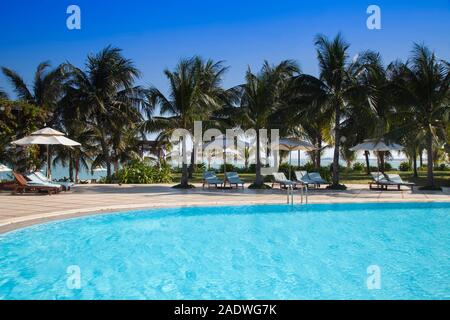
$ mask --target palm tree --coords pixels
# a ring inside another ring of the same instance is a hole
[[[8,97],[7,93],[0,88],[0,99],[8,99]]]
[[[424,135],[427,152],[427,186],[424,188],[436,189],[434,178],[433,166],[434,152],[434,147],[438,139],[446,136],[445,130],[449,123],[450,107],[448,103],[450,93],[449,89],[450,81],[450,65],[447,61],[439,60],[433,52],[423,45],[414,44],[411,56],[406,63],[396,62],[390,65],[389,69],[394,91],[394,103],[398,109],[397,115],[400,125],[396,130],[392,130],[392,134],[404,135],[411,130]],[[407,121],[401,121],[402,118]]]
[[[339,161],[341,137],[341,119],[344,109],[347,105],[347,91],[352,88],[353,82],[351,78],[350,68],[348,64],[348,53],[349,45],[345,42],[339,33],[332,42],[322,35],[317,35],[315,43],[317,50],[317,55],[319,62],[320,74],[320,78],[325,88],[325,93],[327,97],[326,104],[334,115],[334,147],[332,187],[339,188]]]
[[[235,89],[241,93],[239,105],[234,115],[238,121],[244,128],[256,130],[256,178],[251,188],[264,188],[263,178],[261,172],[261,152],[260,129],[271,129],[277,127],[282,127],[281,123],[277,123],[273,120],[279,117],[279,112],[285,105],[285,95],[288,88],[293,77],[299,72],[299,68],[295,62],[290,60],[286,60],[275,66],[270,65],[267,61],[263,64],[261,71],[257,74],[252,73],[250,67],[246,74],[246,82]]]
[[[88,56],[86,66],[86,72],[72,65],[68,65],[71,76],[68,85],[66,98],[74,105],[83,116],[84,121],[90,128],[95,130],[95,135],[102,151],[101,155],[96,158],[106,165],[107,177],[111,178],[111,169],[113,148],[112,141],[114,135],[121,135],[124,126],[138,123],[142,121],[141,111],[146,107],[144,101],[143,90],[139,87],[133,86],[135,79],[141,74],[131,60],[123,57],[120,49],[108,46],[97,54]]]
[[[13,87],[18,99],[37,106],[44,112],[47,125],[53,125],[53,113],[62,94],[62,88],[65,76],[64,67],[61,65],[54,69],[48,70],[51,66],[49,62],[41,62],[38,66],[35,72],[33,84],[31,90],[26,84],[21,76],[11,69],[4,67],[1,68],[3,73],[7,78]]]
[[[223,105],[223,101],[226,97],[226,93],[221,87],[221,83],[223,76],[227,69],[223,66],[221,61],[217,62],[210,60],[205,61],[199,57],[196,56],[190,59],[183,59],[177,65],[174,71],[166,70],[163,72],[169,81],[169,96],[164,95],[160,90],[155,87],[151,87],[148,91],[148,98],[150,106],[148,116],[150,119],[156,107],[159,106],[161,114],[167,117],[154,117],[146,123],[146,129],[151,132],[164,131],[166,135],[170,136],[175,129],[184,129],[190,132],[193,137],[194,121],[209,121],[214,111],[218,109]],[[182,166],[182,175],[180,184],[176,187],[189,188],[189,173],[187,159],[184,159]],[[181,141],[184,158],[187,155],[187,142],[185,136]],[[191,155],[191,171],[193,164],[197,141],[193,141],[193,149]]]

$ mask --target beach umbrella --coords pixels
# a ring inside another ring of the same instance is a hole
[[[30,136],[27,136],[23,138],[12,142],[12,144],[17,145],[23,146],[30,145],[46,145],[47,149],[47,178],[52,179],[50,174],[51,170],[51,159],[49,151],[51,145],[62,145],[72,147],[76,146],[80,146],[81,144],[75,141],[68,138],[62,133],[58,131],[47,127],[32,133]]]
[[[387,142],[383,139],[366,139],[361,143],[349,149],[352,151],[374,151],[378,152],[397,151],[401,151],[405,148],[404,147],[398,144],[394,143],[389,143]],[[378,171],[379,173],[379,160],[377,156],[377,161]]]
[[[8,168],[6,165],[0,164],[0,172],[12,172],[12,169]]]
[[[103,172],[107,171],[107,169],[102,167],[96,167],[91,170],[94,172]]]
[[[291,152],[294,151],[312,151],[317,149],[315,146],[310,143],[306,141],[295,138],[281,138],[277,144],[272,145],[273,150],[280,150],[289,151],[289,180],[291,180]]]

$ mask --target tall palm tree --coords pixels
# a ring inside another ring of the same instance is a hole
[[[361,91],[361,83],[359,83],[359,78],[367,66],[367,57],[371,53],[364,53],[351,60],[349,58],[349,45],[339,33],[334,39],[330,40],[325,35],[317,35],[315,42],[317,50],[317,56],[319,63],[320,73],[319,77],[321,90],[318,93],[320,102],[326,113],[334,116],[333,138],[334,142],[334,149],[332,170],[333,174],[331,188],[341,189],[346,187],[339,184],[339,168],[340,146],[343,139],[342,130],[345,125],[344,121],[349,118],[349,110],[355,106],[352,102]]]
[[[65,74],[63,66],[61,65],[53,69],[48,70],[51,66],[49,62],[41,62],[38,66],[35,72],[32,88],[29,88],[22,77],[17,73],[11,69],[4,67],[1,68],[3,73],[12,85],[14,90],[17,95],[18,99],[39,107],[45,115],[45,120],[49,126],[53,125],[53,113],[62,94],[62,90]]]
[[[146,123],[146,129],[151,132],[164,131],[166,135],[170,136],[175,129],[185,129],[192,133],[195,121],[209,121],[214,111],[218,109],[223,105],[223,101],[226,97],[226,93],[221,87],[222,78],[227,69],[221,61],[217,62],[210,60],[205,61],[196,55],[195,57],[188,59],[182,59],[176,66],[174,71],[166,70],[163,72],[169,81],[169,96],[164,95],[157,87],[151,87],[148,91],[148,98],[150,106],[148,118],[151,118],[153,113],[158,105],[160,108],[160,113],[167,116],[154,117]],[[186,158],[182,164],[182,174],[181,181],[178,187],[185,188],[189,188],[189,172]],[[187,155],[187,143],[186,138],[182,138],[182,146],[183,154]],[[196,147],[197,141],[193,141],[193,147],[190,164],[192,168]]]
[[[450,64],[446,61],[440,60],[436,57],[435,53],[431,51],[424,45],[414,44],[411,56],[406,63],[396,62],[390,65],[389,69],[394,91],[394,103],[398,109],[397,116],[408,121],[402,121],[398,119],[401,124],[393,133],[404,135],[409,131],[413,130],[419,134],[424,134],[425,138],[427,153],[427,188],[436,189],[434,178],[433,166],[434,152],[434,147],[438,139],[446,136],[445,132],[449,122],[450,110],[450,105],[448,104],[450,93],[449,87],[450,83]]]
[[[68,65],[72,77],[68,82],[68,87],[66,98],[70,100],[73,106],[83,115],[85,123],[96,131],[96,138],[102,150],[101,156],[96,158],[103,160],[107,170],[107,177],[111,178],[111,170],[113,146],[111,142],[113,135],[120,135],[124,125],[142,122],[141,112],[145,107],[143,91],[140,87],[134,86],[134,81],[139,77],[140,73],[131,60],[124,58],[120,49],[108,46],[97,54],[88,56],[85,71],[72,65]]]
[[[275,66],[270,65],[267,61],[263,64],[262,68],[258,74],[254,74],[249,67],[246,76],[246,82],[234,89],[241,92],[240,101],[235,116],[244,128],[256,130],[256,178],[252,186],[254,188],[260,188],[264,187],[263,178],[261,172],[261,145],[259,129],[269,129],[282,127],[281,123],[276,123],[275,119],[279,117],[278,113],[285,105],[285,101],[284,97],[292,79],[299,71],[299,68],[295,62],[291,60],[286,60]]]

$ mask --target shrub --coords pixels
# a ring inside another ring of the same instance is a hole
[[[195,172],[198,173],[202,173],[207,170],[207,165],[204,163],[199,163],[201,164],[197,164],[195,167]]]
[[[411,164],[408,162],[401,162],[399,166],[399,170],[402,171],[411,171],[412,169]]]
[[[155,166],[151,166],[141,161],[132,161],[117,172],[113,176],[111,180],[116,181],[119,183],[128,184],[132,183],[137,184],[168,183],[172,182],[172,169],[168,165],[164,165],[160,168]]]
[[[226,166],[226,171],[228,172],[232,172],[236,171],[236,169],[233,164],[231,164],[227,163]],[[220,168],[220,172],[224,172],[224,164],[221,164]]]
[[[353,164],[353,170],[358,171],[364,171],[365,167],[366,166],[362,163],[357,162]]]
[[[437,166],[433,169],[436,171],[449,171],[450,169],[450,167],[445,164],[441,164]]]
[[[387,171],[392,171],[393,168],[391,164],[387,162],[384,164],[384,170]]]

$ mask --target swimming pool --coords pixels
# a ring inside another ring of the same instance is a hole
[[[146,210],[92,216],[42,224],[0,235],[0,299],[446,299],[450,298],[450,203],[391,203],[387,204],[349,204],[294,206],[284,205],[268,205],[217,207],[194,207]]]

